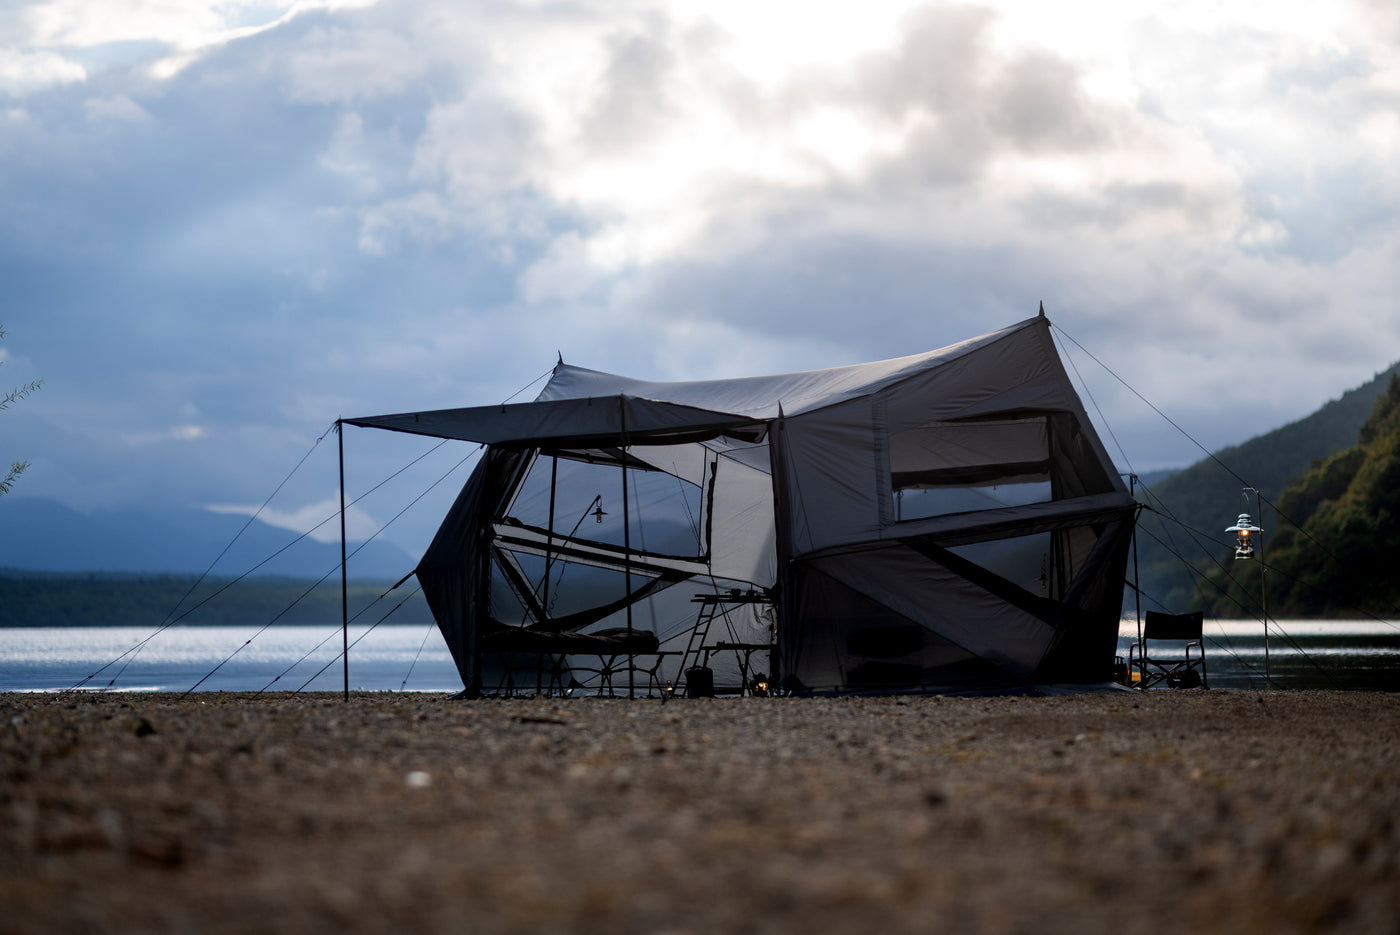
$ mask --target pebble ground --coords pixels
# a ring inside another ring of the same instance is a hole
[[[293,695],[0,695],[0,932],[39,935],[85,932],[858,933],[1400,933],[1400,694],[1191,690],[1049,698],[900,698],[455,701],[423,694]]]

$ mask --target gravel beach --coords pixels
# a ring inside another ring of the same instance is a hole
[[[1184,691],[1043,698],[894,698],[454,701],[422,694],[292,695],[0,695],[0,932],[44,935],[72,932],[451,932],[793,933],[1400,932],[1400,695],[1371,693]]]

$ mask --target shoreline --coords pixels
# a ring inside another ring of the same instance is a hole
[[[909,696],[791,699],[491,699],[466,703],[430,693],[274,694],[0,694],[1,897],[7,932],[44,934],[67,931],[784,932],[1161,932],[1391,932],[1400,913],[1400,695],[1380,692],[1211,690],[1029,698]]]

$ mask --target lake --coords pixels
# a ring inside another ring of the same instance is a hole
[[[345,681],[340,661],[340,627],[274,626],[259,632],[257,627],[181,626],[157,633],[147,628],[115,627],[32,628],[0,629],[0,691],[47,692],[73,688],[145,691],[205,691],[340,691]],[[1400,691],[1400,625],[1381,622],[1331,621],[1270,621],[1269,672],[1275,687]],[[454,692],[462,686],[441,635],[432,625],[383,625],[350,628],[349,683],[352,690],[378,691]],[[1263,689],[1265,662],[1263,627],[1259,622],[1207,621],[1205,634],[1209,683],[1212,688]],[[1119,653],[1126,657],[1137,623],[1126,619],[1120,628]]]
[[[256,627],[214,626],[173,626],[153,636],[151,628],[115,627],[29,628],[0,629],[0,691],[53,691],[76,687],[130,691],[186,691],[198,684],[199,691],[341,691],[345,678],[340,661],[342,639],[340,627],[287,625],[270,627],[259,633]],[[350,627],[350,687],[355,691],[456,691],[463,687],[436,625],[382,625],[375,628]]]
[[[1276,688],[1400,691],[1400,625],[1381,621],[1270,620],[1267,667],[1270,680]],[[1263,624],[1258,621],[1205,621],[1204,636],[1208,677],[1210,688],[1257,689],[1265,687],[1266,656]],[[1126,658],[1136,633],[1136,620],[1125,620],[1120,625],[1119,654]]]

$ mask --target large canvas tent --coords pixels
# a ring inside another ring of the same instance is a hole
[[[892,360],[801,373],[696,382],[648,382],[559,363],[535,402],[353,418],[350,424],[484,443],[486,450],[415,571],[469,693],[492,688],[503,661],[530,654],[551,660],[550,682],[617,688],[616,669],[632,691],[682,687],[700,677],[737,691],[758,672],[796,692],[1016,690],[1110,682],[1135,507],[1070,384],[1042,315],[940,350]]]

